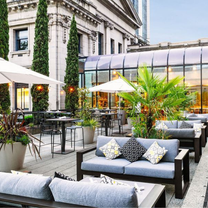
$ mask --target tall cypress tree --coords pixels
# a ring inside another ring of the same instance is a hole
[[[48,60],[49,62],[48,45],[48,26],[47,5],[47,0],[39,0],[38,8],[37,13],[35,25],[35,33],[34,50],[33,57],[32,70],[33,70],[42,74],[49,76],[49,65]],[[31,89],[32,98],[33,104],[33,111],[43,111],[47,110],[49,105],[48,100],[49,97],[48,92],[48,85],[44,84],[45,85],[40,85],[34,84]]]
[[[76,22],[74,14],[71,22],[71,26],[70,30],[69,39],[67,46],[67,50],[66,67],[66,73],[64,79],[64,80],[66,84],[63,88],[65,91],[65,108],[75,113],[78,107],[78,90],[77,90],[79,82],[79,76],[78,53],[79,55],[78,46],[78,36]]]
[[[0,0],[0,40],[0,57],[2,57],[4,59],[8,60],[9,46],[9,34],[8,15],[7,4],[6,0]],[[9,89],[8,84],[1,84],[0,87],[0,113],[4,112],[8,112],[10,109],[10,100]]]

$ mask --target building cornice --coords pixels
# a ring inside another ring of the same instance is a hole
[[[126,11],[125,11],[113,1],[109,0],[97,0],[101,3],[107,8],[115,14],[119,16],[119,18],[123,20],[125,22],[131,26],[135,29],[139,28],[141,25],[141,20],[139,23],[137,19],[134,19],[128,15],[127,15]]]
[[[78,15],[86,21],[96,26],[99,24],[101,24],[102,19],[96,14],[97,12],[96,7],[90,2],[86,0],[81,0],[77,1],[73,0],[48,0],[48,5],[50,5],[52,6],[57,4],[57,2],[59,6],[63,7],[67,10],[70,10],[72,14]],[[34,9],[36,8],[38,4],[38,0],[20,0],[16,1],[11,1],[7,2],[9,12],[18,12],[22,10],[27,11],[28,10]]]

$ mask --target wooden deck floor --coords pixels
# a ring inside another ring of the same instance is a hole
[[[60,172],[75,179],[76,181],[76,152],[73,152],[69,154],[65,155],[55,154],[53,159],[50,150],[50,145],[46,145],[41,147],[41,155],[42,159],[37,159],[37,161],[34,159],[36,158],[31,156],[29,151],[27,150],[25,159],[24,164],[24,168],[21,170],[28,170],[32,171],[33,174],[40,174],[53,177],[55,171]],[[166,185],[166,198],[167,206],[170,207],[181,207],[183,202],[183,200],[177,199],[175,199],[174,192],[174,186],[172,185]],[[191,152],[190,157],[190,177],[192,181],[192,179],[194,174],[197,167],[197,165],[194,161],[193,155]],[[94,151],[86,155],[85,159],[93,158],[95,155]],[[77,141],[76,146],[76,151],[82,149],[82,143]],[[43,138],[44,143],[46,143],[50,140],[50,136],[46,135]],[[71,147],[70,143],[66,143],[66,149],[72,148]],[[93,145],[94,144],[89,144],[85,147],[89,147]],[[39,139],[39,135],[35,135],[38,137]]]

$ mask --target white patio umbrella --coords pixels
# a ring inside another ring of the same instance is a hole
[[[25,68],[26,67],[23,67],[0,58],[0,84],[12,82],[20,83],[39,84],[64,84],[64,83],[49,77],[36,72]]]
[[[37,84],[64,84],[64,83],[49,77],[36,72],[26,68],[10,62],[0,58],[0,84],[10,83],[18,83]],[[13,93],[11,89],[11,106],[12,108],[13,98],[12,93]]]
[[[110,81],[105,83],[94,87],[89,88],[89,91],[92,92],[98,92],[96,91],[111,93],[126,92],[130,92],[134,91],[134,88],[127,84],[123,79],[120,78],[112,81]],[[119,97],[119,113],[120,111],[120,95]]]

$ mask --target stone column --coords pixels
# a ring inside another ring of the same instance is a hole
[[[128,43],[127,42],[130,38],[128,34],[124,33],[123,36],[123,53],[126,53],[127,51],[127,47]]]
[[[111,54],[111,40],[110,42],[111,37],[110,30],[113,30],[114,28],[113,24],[108,21],[104,21],[105,31],[105,54]]]
[[[88,41],[89,39],[88,44],[88,52],[89,56],[96,54],[97,50],[98,50],[97,47],[96,40],[97,42],[97,33],[95,31],[91,31],[91,34],[88,35]]]

